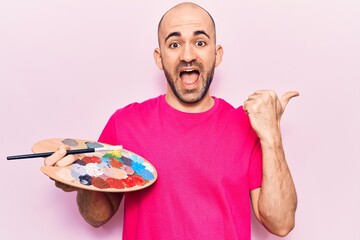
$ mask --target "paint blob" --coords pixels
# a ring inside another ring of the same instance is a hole
[[[109,185],[109,187],[119,189],[124,189],[125,187],[121,179],[120,179],[109,177],[106,181]]]
[[[91,179],[93,178],[89,175],[87,174],[81,176],[80,175],[79,180],[81,184],[89,186],[92,185]]]
[[[150,180],[155,180],[155,175],[154,177],[155,170],[150,164],[140,157],[132,153],[127,152],[124,148],[120,150],[116,150],[103,153],[97,153],[85,154],[72,164],[66,167],[59,169],[56,173],[56,175],[66,182],[77,182],[85,186],[92,186],[99,189],[106,189],[110,188],[119,189],[126,189],[146,185]],[[86,145],[90,148],[103,147],[103,145],[95,142],[87,142]],[[62,142],[67,145],[72,144],[78,144],[75,140],[69,139],[64,139]]]
[[[74,147],[78,146],[80,144],[74,139],[67,138],[67,139],[62,140],[62,143],[69,146]]]
[[[97,142],[87,142],[84,144],[86,144],[88,148],[96,148],[105,147],[103,145]]]
[[[94,177],[93,176],[92,181],[93,186],[94,186],[101,189],[109,188],[110,186],[103,178],[99,177]]]

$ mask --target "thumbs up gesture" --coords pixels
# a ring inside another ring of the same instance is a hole
[[[249,96],[249,97],[245,102],[243,106],[245,112],[248,114],[252,128],[254,129],[260,139],[264,139],[275,136],[280,134],[280,123],[281,117],[290,99],[299,95],[299,93],[295,91],[291,91],[287,92],[279,98],[274,91],[264,90],[260,90]]]

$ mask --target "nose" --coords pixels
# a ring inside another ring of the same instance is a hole
[[[182,49],[181,55],[180,56],[180,60],[184,61],[185,62],[189,63],[196,59],[196,55],[194,51],[194,50],[190,44],[186,44]]]

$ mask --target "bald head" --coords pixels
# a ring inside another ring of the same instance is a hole
[[[212,17],[209,13],[208,11],[196,4],[189,2],[185,2],[177,5],[173,7],[164,14],[160,20],[158,26],[158,35],[159,47],[160,45],[160,36],[162,31],[163,25],[167,24],[170,21],[178,20],[180,18],[185,18],[188,16],[196,16],[203,15],[203,21],[209,21],[210,24],[213,29],[213,37],[215,42],[216,40],[216,30],[215,23]],[[181,24],[179,20],[178,23],[174,23],[177,24]]]

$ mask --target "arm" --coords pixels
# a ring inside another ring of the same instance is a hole
[[[106,193],[102,192],[90,191],[80,189],[55,181],[55,185],[59,188],[66,192],[77,191],[77,203],[79,211],[82,216],[88,223],[94,227],[99,227],[109,221],[119,208],[120,203],[122,199],[122,193]],[[67,147],[63,146],[51,156],[45,159],[44,163],[47,165],[65,166],[74,162],[77,158],[73,155],[69,155],[65,156]]]
[[[286,236],[293,228],[295,224],[295,214],[297,203],[297,197],[295,187],[286,160],[282,144],[280,128],[280,119],[289,100],[293,97],[299,94],[296,92],[288,92],[279,99],[273,91],[257,91],[244,103],[244,110],[248,113],[250,120],[252,126],[259,138],[261,143],[263,159],[263,174],[262,187],[252,191],[251,196],[254,213],[258,220],[271,232],[279,236]]]
[[[88,223],[94,227],[99,227],[109,221],[114,214],[115,214],[119,207],[122,197],[122,193],[107,193],[92,191],[82,190],[78,190],[77,195],[77,204],[80,212],[82,216]]]

